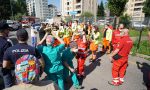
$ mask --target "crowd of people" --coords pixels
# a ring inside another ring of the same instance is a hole
[[[0,89],[11,90],[17,90],[15,89],[24,90],[24,89],[31,90],[66,90],[65,84],[68,77],[70,76],[73,83],[74,89],[81,89],[82,85],[79,84],[79,79],[86,77],[84,64],[87,59],[88,53],[89,55],[91,51],[91,57],[89,60],[90,64],[97,60],[97,54],[100,50],[104,53],[107,53],[111,61],[112,65],[112,80],[108,84],[116,86],[123,84],[126,70],[128,63],[128,56],[132,47],[133,43],[129,35],[129,30],[125,28],[123,24],[120,24],[119,28],[115,30],[110,24],[106,24],[103,30],[100,30],[97,25],[92,25],[89,21],[85,23],[80,23],[76,20],[73,22],[65,23],[63,22],[59,25],[52,24],[52,25],[42,23],[39,32],[39,37],[41,41],[37,42],[37,37],[36,33],[38,33],[33,26],[31,29],[31,37],[32,39],[31,46],[27,44],[29,37],[28,32],[24,29],[18,30],[16,34],[18,42],[18,44],[12,46],[10,42],[7,40],[9,32],[9,27],[6,23],[2,22],[0,24],[0,77],[3,82],[0,86]],[[45,72],[47,76],[46,81],[40,81],[39,79],[42,75],[43,72]],[[74,57],[77,62],[77,66],[74,66],[73,61]],[[102,44],[102,49],[98,49],[100,44]]]

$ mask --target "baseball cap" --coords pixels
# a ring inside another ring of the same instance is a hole
[[[20,29],[16,31],[18,32],[16,34],[18,39],[22,41],[26,41],[28,38],[28,32],[24,29]]]
[[[10,30],[8,29],[12,27],[9,27],[9,25],[3,21],[0,21],[0,31],[4,31],[6,29]]]

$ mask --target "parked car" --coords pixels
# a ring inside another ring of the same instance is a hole
[[[33,24],[33,26],[38,32],[41,26],[41,24]]]
[[[17,30],[21,27],[19,23],[16,21],[11,20],[7,20],[6,22],[9,26],[10,28],[11,26],[12,30]]]

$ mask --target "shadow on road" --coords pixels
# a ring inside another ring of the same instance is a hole
[[[100,66],[100,61],[102,60],[98,58],[102,57],[105,53],[101,52],[100,50],[97,54],[97,57],[95,61],[87,66],[85,66],[85,75],[89,75],[94,69],[96,69],[97,66]]]
[[[147,88],[147,90],[150,90],[150,65],[144,62],[145,63],[136,62],[138,69],[140,69],[143,74],[143,83]]]

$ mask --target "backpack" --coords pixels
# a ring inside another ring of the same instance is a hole
[[[25,55],[24,55],[18,59],[17,60],[15,64],[15,72],[17,81],[20,81],[24,83],[30,83],[34,80],[36,79],[34,78],[38,78],[40,73],[40,63],[38,59],[33,55],[27,55],[29,54]]]

